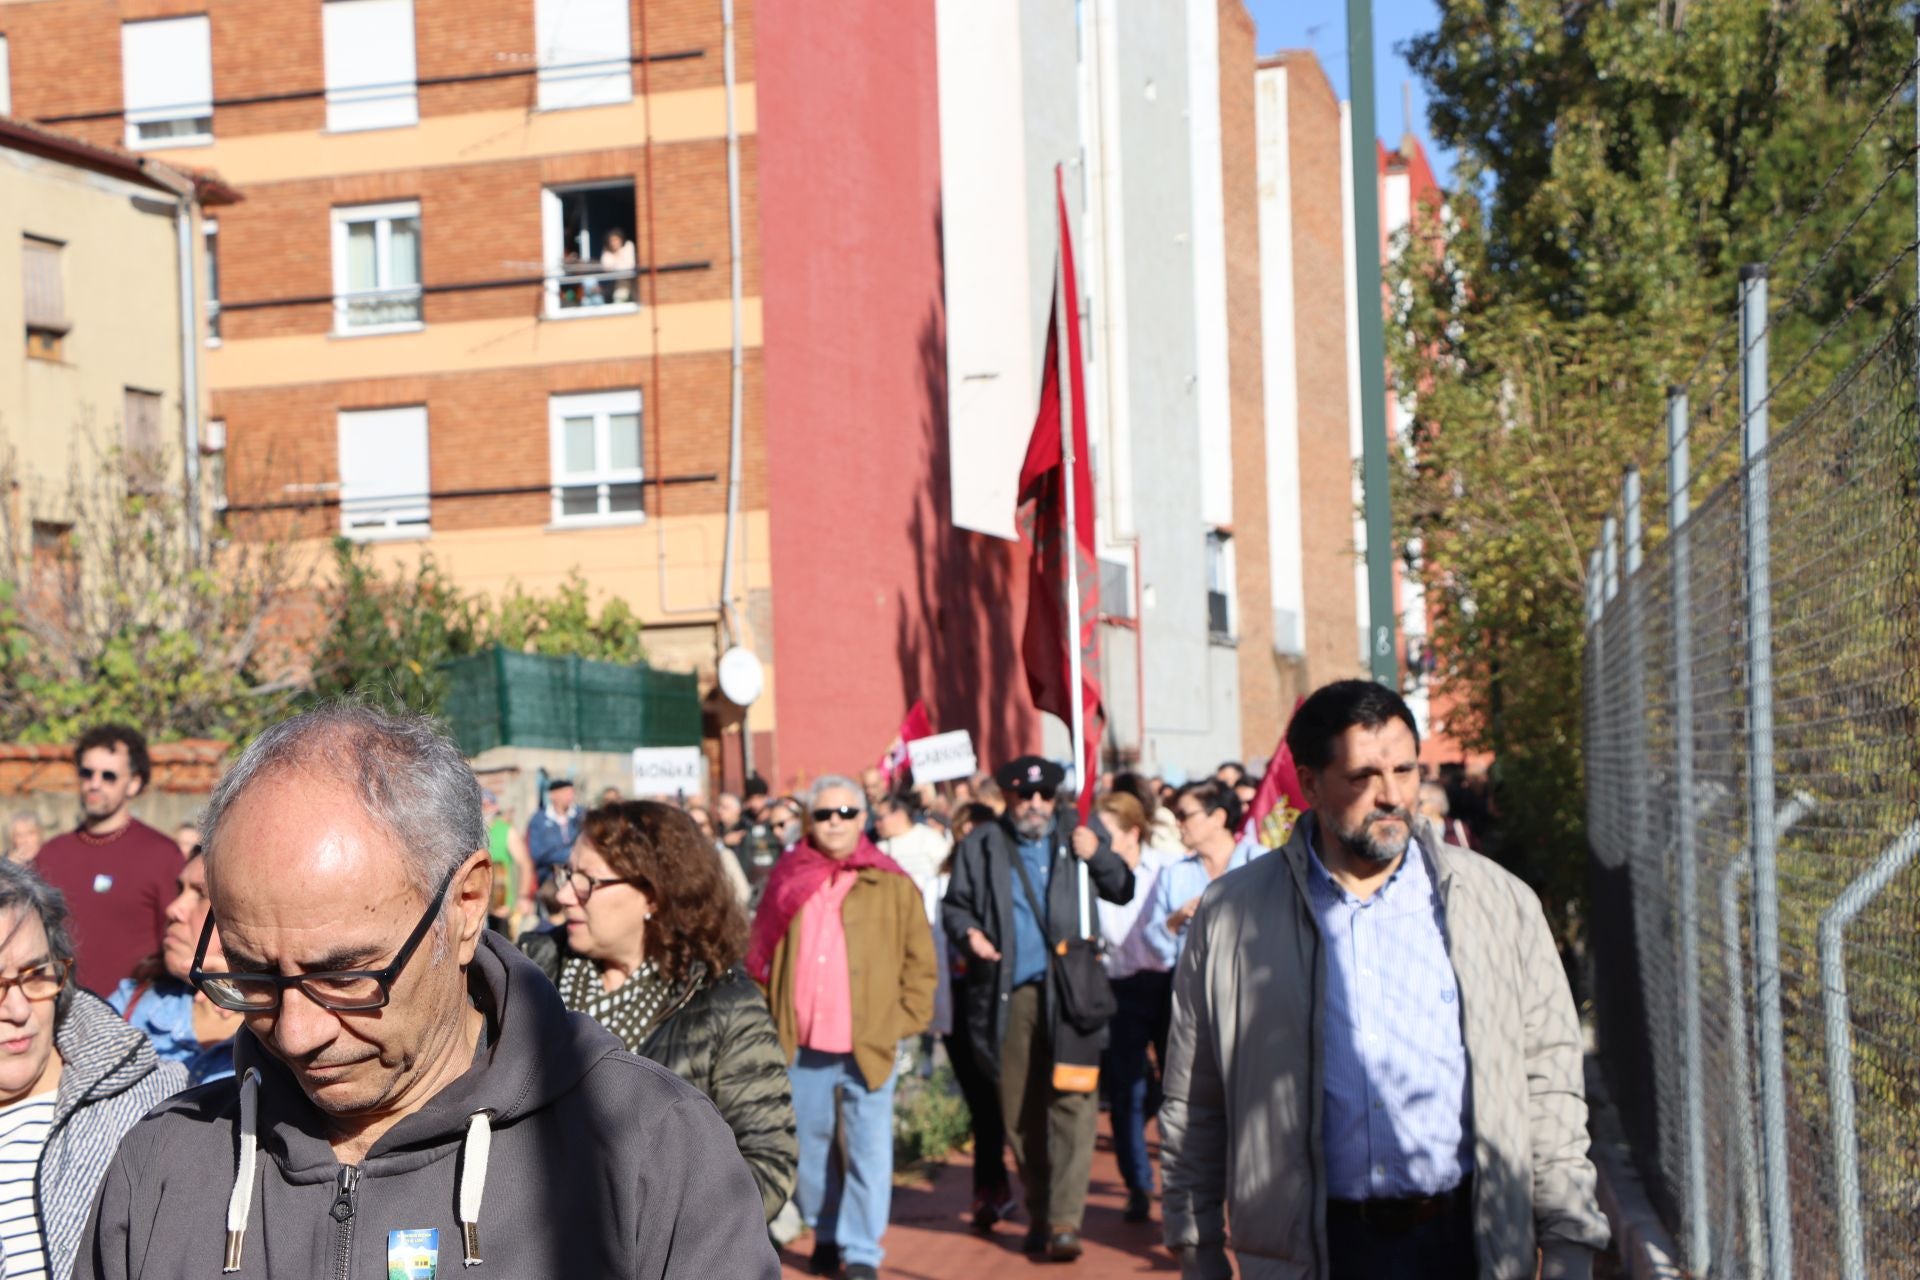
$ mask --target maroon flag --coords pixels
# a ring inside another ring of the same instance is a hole
[[[887,777],[890,785],[897,783],[909,768],[910,763],[907,742],[932,736],[931,722],[923,700],[916,700],[905,717],[895,739],[876,767]]]
[[[1099,581],[1080,329],[1077,320],[1077,284],[1061,169],[1055,168],[1061,280],[1049,322],[1040,404],[1019,482],[1020,522],[1031,549],[1028,612],[1022,647],[1031,697],[1036,706],[1074,724],[1070,645],[1079,645],[1081,680],[1078,695],[1084,717],[1082,756],[1078,769],[1079,811],[1083,822],[1091,810],[1103,721],[1100,692],[1097,629]],[[1078,586],[1077,636],[1068,599],[1067,484],[1072,485],[1073,546]],[[1071,479],[1063,450],[1060,367],[1067,365],[1072,439]],[[1061,297],[1067,301],[1066,315],[1061,315]]]
[[[1294,761],[1283,730],[1282,737],[1267,767],[1260,786],[1248,810],[1242,835],[1256,837],[1265,848],[1276,849],[1285,844],[1295,823],[1307,807]],[[1295,713],[1304,698],[1296,701]]]

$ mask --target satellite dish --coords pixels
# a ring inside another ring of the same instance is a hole
[[[718,684],[721,692],[732,703],[743,708],[752,705],[764,691],[764,672],[761,662],[751,651],[741,647],[734,647],[725,652],[719,660],[717,671]]]

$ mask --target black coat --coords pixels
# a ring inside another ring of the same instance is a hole
[[[1025,893],[1012,866],[1018,856],[1016,839],[1006,819],[977,826],[957,848],[942,908],[943,923],[956,954],[966,957],[967,976],[961,987],[965,1007],[956,1010],[956,1019],[969,1036],[981,1061],[996,1072],[1012,986],[1013,896]],[[1070,847],[1071,815],[1066,813],[1055,825],[1053,866],[1046,887],[1034,886],[1045,897],[1046,931],[1053,941],[1081,935],[1078,862]],[[1131,900],[1135,875],[1102,834],[1099,848],[1087,863],[1089,892],[1084,906],[1091,936],[1099,937],[1096,897],[1122,905]],[[974,954],[965,937],[970,928],[980,929],[1004,959],[987,962]],[[1059,1009],[1053,968],[1049,965],[1046,989],[1049,1024],[1057,1024]],[[1103,1028],[1095,1043],[1105,1044]]]
[[[764,996],[742,969],[734,968],[711,980],[702,971],[680,987],[643,1043],[626,1045],[629,1051],[661,1064],[707,1095],[728,1125],[760,1191],[769,1222],[793,1191],[797,1162],[796,1127],[786,1063]],[[570,952],[561,936],[541,931],[521,937],[519,947],[555,982]]]

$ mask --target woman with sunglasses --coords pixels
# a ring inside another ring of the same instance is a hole
[[[658,1062],[708,1095],[731,1130],[761,1193],[765,1217],[771,1221],[793,1189],[796,1158],[795,1124],[785,1063],[772,1019],[757,987],[736,967],[746,943],[747,922],[710,843],[686,813],[662,802],[629,800],[590,811],[567,863],[555,869],[554,885],[565,922],[560,930],[526,935],[518,944],[553,980],[568,1008],[592,1016],[635,1053]]]
[[[85,1224],[110,1162],[124,1135],[154,1106],[186,1086],[186,1071],[177,1063],[160,1061],[145,1034],[123,1021],[105,1002],[73,985],[74,951],[64,897],[29,869],[0,860],[0,1166],[13,1171],[0,1180],[0,1248],[7,1277],[65,1277],[72,1273]]]
[[[926,1030],[933,1015],[937,963],[921,891],[900,867],[876,848],[866,837],[867,798],[859,783],[832,775],[815,782],[808,795],[806,834],[773,868],[754,923],[746,970],[767,990],[792,1083],[800,1149],[796,1206],[815,1236],[811,1272],[856,1279],[877,1277],[889,1212],[893,1161],[892,1108],[898,1042]],[[831,1160],[837,1128],[843,1136],[838,1161]]]

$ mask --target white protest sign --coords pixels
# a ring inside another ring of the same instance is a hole
[[[663,748],[637,748],[632,751],[632,794],[637,797],[658,797],[699,796],[703,794],[706,771],[704,756],[698,746]]]
[[[907,745],[914,781],[922,785],[969,777],[978,770],[978,764],[969,731],[959,730],[910,741]]]

